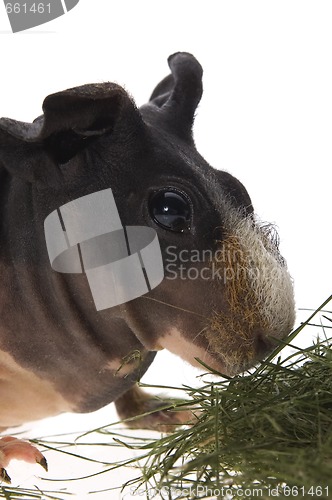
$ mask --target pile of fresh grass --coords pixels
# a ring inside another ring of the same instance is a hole
[[[115,432],[113,425],[86,433],[72,443],[83,444],[84,437],[88,434],[95,435],[96,441],[113,438],[113,446],[124,446],[135,451],[135,457],[112,463],[101,463],[101,471],[90,475],[94,477],[103,476],[103,484],[107,483],[107,473],[121,467],[134,467],[140,471],[137,478],[123,485],[124,491],[132,491],[123,498],[199,499],[264,498],[330,498],[332,490],[332,340],[327,333],[332,326],[332,315],[322,313],[331,296],[298,328],[254,371],[232,378],[228,378],[214,372],[215,377],[199,388],[181,387],[167,389],[186,390],[188,397],[169,406],[169,411],[181,411],[189,408],[193,415],[193,423],[176,430],[172,433],[154,438],[139,436],[139,430],[136,437]],[[65,493],[33,491],[0,486],[0,497],[11,499],[26,498],[64,498]],[[302,330],[313,323],[313,319],[319,312],[325,324],[316,324],[320,335],[314,343],[306,348],[296,347],[295,338]],[[79,455],[70,452],[70,442],[62,443],[62,449],[54,442],[58,451],[80,459]],[[38,440],[39,445],[51,448],[50,441]],[[111,499],[115,493],[113,484],[109,491]],[[81,456],[85,460],[91,460],[86,456]]]
[[[325,338],[321,338],[304,350],[292,344],[296,336],[327,303],[329,299],[281,345],[275,351],[256,371],[230,379],[220,379],[199,388],[186,388],[192,404],[180,403],[173,408],[176,412],[190,405],[195,415],[195,423],[142,446],[146,453],[147,460],[137,481],[140,490],[145,485],[147,498],[153,498],[157,492],[163,498],[229,498],[241,496],[247,498],[270,498],[277,495],[282,498],[296,496],[304,498],[328,498],[332,491],[332,360],[331,341],[326,333],[332,325],[323,327]],[[286,344],[294,349],[283,361],[279,354]],[[332,321],[326,317],[327,323]]]

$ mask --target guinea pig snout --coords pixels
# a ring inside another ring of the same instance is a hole
[[[278,344],[280,340],[286,337],[291,331],[293,324],[293,316],[289,315],[289,321],[284,328],[276,330],[274,327],[269,329],[262,326],[264,321],[263,317],[257,319],[262,321],[261,325],[243,321],[243,317],[237,317],[220,313],[214,316],[210,326],[205,332],[205,337],[207,341],[209,354],[214,360],[213,368],[221,371],[228,376],[233,376],[252,367],[269,355]]]
[[[275,237],[271,237],[266,230],[253,223],[252,219],[241,219],[234,215],[226,237],[220,244],[222,251],[219,255],[223,256],[217,263],[223,270],[222,275],[227,278],[217,288],[222,297],[220,309],[213,312],[205,333],[209,346],[209,351],[227,367],[228,374],[235,374],[252,366],[265,357],[277,344],[279,339],[285,338],[292,330],[295,319],[295,309],[292,279],[289,274],[285,260],[280,255]]]

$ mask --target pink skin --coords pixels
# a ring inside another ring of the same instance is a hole
[[[10,479],[4,467],[8,466],[9,462],[13,459],[23,460],[29,463],[39,463],[47,472],[47,463],[45,458],[37,448],[31,444],[22,440],[13,437],[7,436],[0,439],[0,480],[10,483]]]

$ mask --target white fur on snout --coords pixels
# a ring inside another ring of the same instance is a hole
[[[271,237],[270,232],[257,224],[253,226],[251,219],[238,219],[232,229],[234,236],[238,239],[239,245],[243,250],[243,260],[240,264],[244,265],[243,273],[247,273],[245,283],[248,288],[247,292],[252,294],[254,301],[252,307],[261,317],[262,327],[264,324],[266,334],[280,338],[286,335],[292,329],[295,319],[295,310],[293,284],[285,262],[280,255],[276,245]],[[244,285],[239,279],[240,285]]]
[[[221,353],[228,367],[227,372],[236,373],[256,363],[264,352],[264,342],[269,343],[274,339],[284,338],[292,329],[295,319],[295,307],[292,281],[285,262],[279,253],[277,246],[274,241],[271,229],[262,227],[250,217],[245,218],[237,211],[227,206],[224,224],[224,237],[220,244],[220,254],[214,263],[223,271],[222,276],[226,277],[217,289],[223,296],[224,305],[220,311],[216,311],[212,316],[210,324],[205,333],[209,343],[209,350],[216,353]]]

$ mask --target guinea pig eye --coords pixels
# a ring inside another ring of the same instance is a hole
[[[184,232],[190,230],[191,214],[191,205],[189,200],[186,195],[182,194],[182,193],[169,190],[164,190],[153,194],[149,201],[149,211],[152,218],[158,225],[168,230],[179,232]]]

